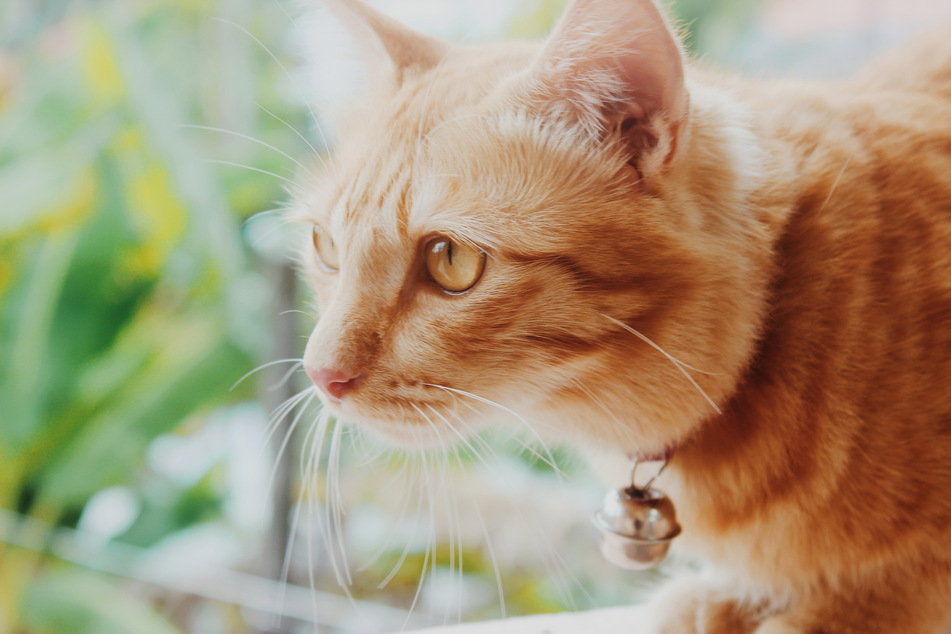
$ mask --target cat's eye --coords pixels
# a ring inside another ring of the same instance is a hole
[[[433,281],[444,289],[451,292],[461,292],[469,289],[481,278],[485,265],[486,257],[485,253],[471,246],[444,236],[440,236],[428,241],[425,250],[425,257],[428,274]]]
[[[334,241],[330,235],[315,224],[312,237],[313,244],[321,264],[328,270],[336,271],[339,267],[339,261],[337,248]]]

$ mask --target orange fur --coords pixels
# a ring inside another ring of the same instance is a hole
[[[320,182],[301,186],[297,201],[305,214],[333,235],[340,250],[340,273],[325,272],[306,256],[323,313],[304,355],[308,368],[334,368],[358,378],[344,400],[328,404],[336,413],[405,445],[446,442],[499,414],[519,413],[545,434],[605,456],[655,452],[676,442],[681,449],[658,483],[675,500],[684,529],[679,546],[717,566],[715,581],[684,580],[657,601],[658,629],[663,632],[752,633],[936,632],[951,619],[951,338],[951,40],[947,32],[916,41],[842,85],[754,83],[681,65],[679,43],[648,0],[576,0],[545,48],[516,44],[454,49],[382,19],[358,0],[334,0],[358,29],[373,65],[386,58],[394,69],[375,78],[366,101],[341,122],[343,143]],[[463,295],[448,295],[427,278],[421,263],[422,244],[439,233],[483,248],[489,256],[482,279]]]

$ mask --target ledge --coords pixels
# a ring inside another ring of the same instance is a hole
[[[433,628],[418,631],[419,634],[607,634],[649,634],[647,611],[646,606],[612,608],[585,612],[550,614]]]

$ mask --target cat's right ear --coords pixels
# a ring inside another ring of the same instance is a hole
[[[416,32],[370,6],[362,0],[323,0],[328,9],[342,22],[358,45],[373,81],[390,81],[400,86],[407,76],[424,72],[438,64],[449,50],[449,45],[441,40]]]
[[[619,140],[629,152],[629,162],[644,177],[657,176],[672,161],[686,128],[688,113],[688,95],[684,84],[683,55],[679,39],[652,0],[573,0],[530,69],[527,89],[523,93],[531,109],[547,117],[572,120],[589,134]]]

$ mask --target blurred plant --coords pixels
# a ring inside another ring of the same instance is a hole
[[[226,133],[182,127],[189,122],[233,129],[290,149],[297,140],[284,124],[255,105],[255,100],[280,113],[290,105],[279,96],[281,76],[266,52],[238,28],[212,19],[224,13],[246,27],[269,30],[276,42],[289,23],[281,12],[253,13],[251,2],[159,1],[148,2],[53,3],[18,1],[0,9],[0,152],[0,284],[0,507],[54,526],[74,527],[85,505],[96,492],[117,484],[136,486],[146,509],[128,539],[146,544],[219,514],[221,495],[205,479],[160,506],[150,502],[137,481],[149,475],[142,459],[151,440],[201,418],[215,407],[252,396],[253,382],[228,392],[234,381],[267,355],[269,290],[252,268],[238,221],[284,197],[279,180],[261,172],[209,165],[208,155],[267,172],[287,165],[281,155]],[[114,581],[0,544],[0,631],[75,632],[167,632],[171,627],[144,605],[123,608]],[[43,534],[28,537],[42,546]],[[4,536],[22,542],[24,534]]]

